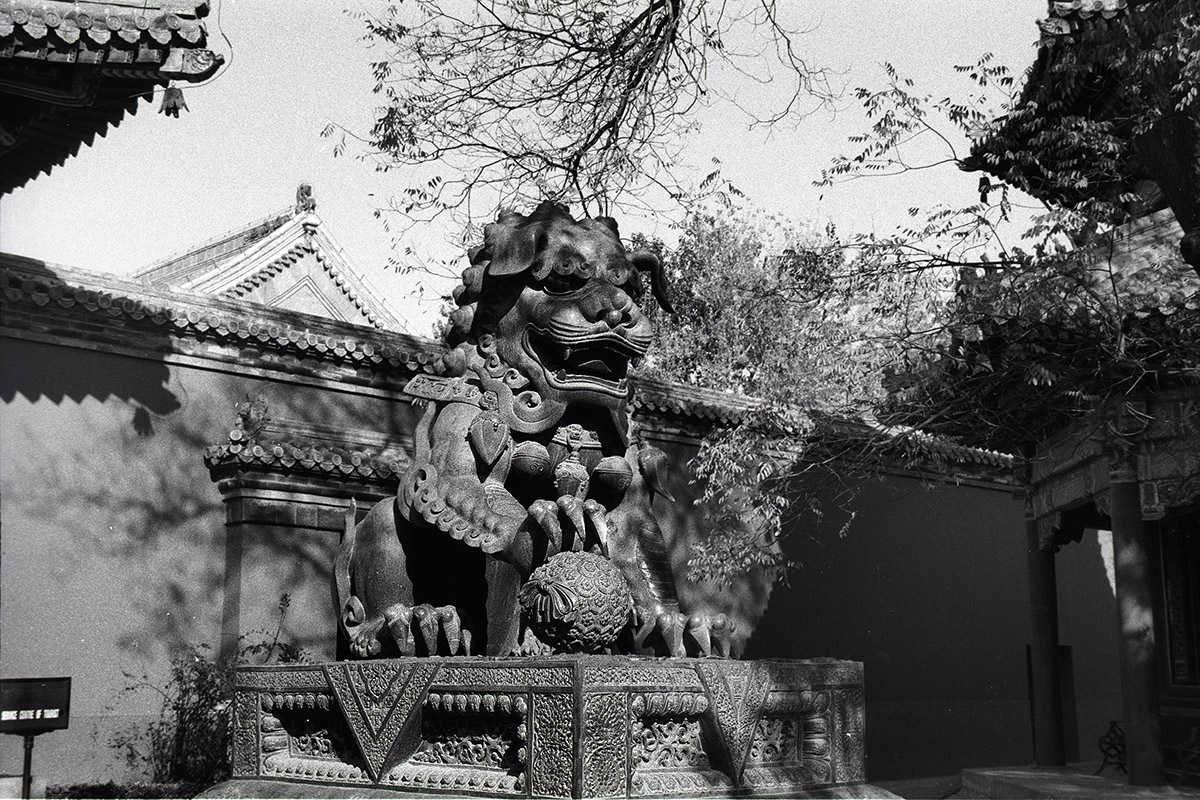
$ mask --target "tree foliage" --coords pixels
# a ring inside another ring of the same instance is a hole
[[[765,210],[728,185],[704,199],[689,203],[676,248],[663,250],[677,313],[669,318],[660,315],[651,364],[662,376],[693,385],[738,393],[775,405],[831,415],[861,415],[882,400],[881,371],[896,355],[882,343],[929,328],[938,313],[938,288],[921,275],[884,271],[873,253],[858,253],[841,241],[832,225],[823,228],[799,223]]]
[[[964,165],[987,171],[1018,188],[1059,206],[1086,207],[1088,215],[1112,223],[1142,212],[1144,181],[1148,176],[1142,139],[1167,119],[1187,119],[1194,128],[1200,106],[1200,9],[1193,0],[1157,0],[1136,4],[1109,19],[1100,14],[1083,20],[1076,15],[1054,18],[1043,24],[1042,48],[1020,96],[1003,115],[988,123]]]
[[[457,0],[410,0],[365,18],[369,39],[385,47],[386,55],[374,63],[375,91],[383,103],[367,141],[382,157],[381,167],[437,165],[438,173],[422,185],[408,187],[395,209],[409,216],[471,206],[480,191],[487,214],[499,203],[521,207],[549,198],[569,203],[589,214],[608,213],[615,201],[645,198],[655,187],[673,196],[679,193],[676,171],[683,139],[696,128],[693,113],[721,91],[713,73],[718,66],[738,71],[742,79],[772,85],[781,98],[777,107],[753,117],[768,124],[799,112],[808,98],[828,99],[831,95],[825,72],[806,61],[796,50],[796,34],[781,22],[776,0]]]
[[[1173,247],[1145,247],[1129,257],[1129,236],[1153,237],[1154,230],[1123,225],[1137,198],[1104,187],[1130,184],[1135,138],[1168,114],[1195,113],[1195,4],[1166,2],[1178,26],[1155,19],[1100,21],[1109,38],[1080,34],[1093,53],[1056,62],[1019,95],[1013,74],[987,56],[957,69],[974,87],[956,98],[928,96],[888,65],[882,87],[856,90],[871,128],[851,141],[857,151],[835,158],[819,184],[932,169],[978,168],[979,154],[999,149],[1014,163],[1039,165],[1043,185],[1076,191],[1041,192],[1048,202],[1039,210],[995,177],[1011,177],[994,168],[978,182],[978,203],[909,209],[912,222],[889,236],[861,235],[793,245],[786,235],[769,241],[736,214],[692,215],[673,261],[687,319],[668,335],[662,364],[675,378],[764,394],[768,413],[707,441],[695,465],[718,492],[740,500],[749,516],[772,521],[760,527],[768,541],[788,512],[787,479],[830,455],[817,446],[831,437],[820,411],[864,421],[861,435],[833,454],[840,470],[866,467],[881,454],[938,458],[961,444],[1019,453],[1072,421],[1129,395],[1196,378],[1200,364],[1200,281]],[[1122,83],[1103,110],[1122,109],[1119,120],[1076,105],[1072,124],[1021,133],[1014,128],[1037,91],[1073,98],[1105,58]],[[740,562],[727,542],[717,541],[700,553],[708,573]],[[672,342],[697,342],[694,355],[672,352]],[[786,269],[793,262],[808,265],[804,284]],[[756,473],[750,447],[766,455]],[[1011,176],[1016,189],[1040,189]],[[787,414],[788,402],[807,411]],[[858,366],[842,371],[839,358]]]
[[[725,581],[742,571],[787,567],[777,542],[796,513],[819,508],[811,490],[798,505],[795,478],[808,472],[808,489],[834,475],[822,467],[837,456],[816,443],[828,443],[829,422],[869,417],[885,397],[884,371],[898,365],[894,342],[929,329],[949,293],[924,273],[887,272],[874,262],[874,255],[849,251],[833,229],[801,225],[759,207],[713,173],[706,198],[689,201],[677,247],[657,246],[670,275],[676,315],[659,315],[655,343],[645,368],[652,376],[755,398],[756,407],[741,423],[708,435],[691,467],[705,491],[702,498],[710,529],[719,532],[698,545],[690,563],[692,578]],[[842,462],[835,477],[847,480],[855,465]]]
[[[888,66],[883,89],[857,91],[872,128],[854,140],[859,152],[837,158],[821,178],[824,184],[939,165],[973,170],[991,162],[987,171],[1045,199],[1045,208],[1024,220],[1016,213],[1020,195],[985,175],[979,179],[979,203],[910,210],[914,223],[888,237],[859,236],[855,244],[876,255],[876,262],[888,271],[941,273],[954,283],[953,298],[930,335],[895,342],[905,353],[905,367],[889,374],[887,402],[877,409],[878,416],[975,445],[1019,452],[1070,421],[1130,392],[1188,377],[1199,363],[1200,283],[1173,248],[1142,248],[1134,260],[1125,255],[1130,235],[1148,238],[1147,223],[1124,225],[1131,214],[1154,209],[1123,190],[1144,176],[1136,165],[1135,138],[1165,116],[1195,107],[1195,67],[1185,51],[1196,35],[1195,5],[1164,0],[1118,18],[1071,22],[1073,36],[1049,39],[1019,96],[1010,72],[986,55],[975,64],[955,68],[975,85],[960,99],[921,97],[913,83]],[[905,158],[917,138],[944,142],[942,156],[917,164]],[[956,143],[974,140],[967,155]]]

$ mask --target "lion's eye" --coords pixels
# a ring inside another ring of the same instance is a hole
[[[609,282],[616,286],[620,286],[626,283],[630,277],[631,269],[627,266],[621,264],[616,266],[609,266],[607,270],[607,277]]]
[[[552,271],[543,282],[543,289],[549,294],[556,295],[569,294],[583,287],[587,279],[575,273],[567,274]]]

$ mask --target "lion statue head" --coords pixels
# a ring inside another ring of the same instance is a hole
[[[524,433],[538,433],[557,423],[567,405],[587,405],[609,409],[615,416],[622,415],[631,391],[629,368],[646,353],[652,339],[651,325],[640,306],[644,292],[642,274],[649,273],[654,296],[670,312],[660,261],[649,252],[627,253],[620,240],[616,222],[609,218],[575,220],[562,205],[545,201],[529,216],[509,211],[484,228],[484,242],[470,251],[470,263],[453,295],[457,307],[451,314],[450,343],[456,347],[445,359],[450,373],[477,372],[485,389],[498,393],[501,408],[511,404],[510,426]]]

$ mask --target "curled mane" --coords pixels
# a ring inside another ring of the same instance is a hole
[[[496,222],[484,226],[484,242],[468,251],[470,265],[462,272],[461,283],[453,290],[452,297],[457,307],[449,314],[450,328],[447,334],[448,344],[454,346],[492,332],[496,322],[506,311],[515,294],[529,279],[542,280],[553,271],[565,274],[573,272],[589,278],[592,270],[604,267],[573,259],[546,258],[547,254],[557,252],[550,244],[553,236],[564,236],[564,231],[581,231],[582,235],[609,237],[620,248],[619,230],[616,221],[606,216],[576,221],[563,204],[545,201],[528,216],[514,211],[501,212]],[[629,272],[628,285],[636,299],[643,294],[640,272],[649,272],[655,297],[666,310],[672,311],[667,299],[661,265],[653,253],[637,252],[628,255]]]

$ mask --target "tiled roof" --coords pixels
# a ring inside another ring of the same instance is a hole
[[[60,266],[51,268],[36,260],[0,253],[0,304],[41,308],[51,306],[78,311],[104,319],[126,319],[132,323],[195,338],[248,344],[301,358],[356,365],[363,368],[403,374],[441,372],[444,347],[433,341],[396,332],[370,331],[316,317],[220,298],[200,298]],[[634,412],[652,413],[710,424],[729,425],[744,421],[752,411],[762,405],[759,400],[642,377],[634,380]],[[377,456],[328,448],[296,455],[285,442],[257,443],[262,452],[232,441],[210,457],[219,461],[235,458],[265,465],[276,461],[290,468],[289,458],[303,469],[336,470],[365,479],[393,468],[385,458],[381,467]],[[879,434],[926,449],[953,464],[975,464],[991,470],[1011,470],[1013,457],[1003,453],[964,446],[911,429],[888,428],[859,421],[829,418],[820,421],[824,433],[857,436]]]
[[[1075,17],[1086,19],[1098,14],[1107,20],[1113,18],[1127,9],[1129,0],[1060,0],[1051,0],[1049,10],[1052,16],[1062,18]]]
[[[129,64],[165,64],[166,58],[137,53],[137,47],[156,50],[165,47],[191,48],[205,40],[205,30],[199,20],[208,14],[208,1],[167,0],[163,2],[129,2],[125,0],[35,0],[0,0],[0,37],[5,37],[5,45],[23,51],[20,57],[41,58],[53,61],[67,61],[71,52],[80,63]],[[170,61],[163,66],[163,71],[190,74],[207,69],[213,65],[190,60],[186,63]],[[28,53],[39,48],[46,51],[38,55]],[[178,58],[188,58],[184,52]]]
[[[1043,34],[1044,40],[1067,35],[1078,29],[1081,22],[1093,19],[1113,19],[1122,14],[1128,9],[1128,0],[1050,0],[1047,18],[1037,23]]]
[[[632,402],[635,412],[640,411],[687,417],[725,425],[733,425],[744,421],[749,413],[762,405],[761,401],[727,393],[637,376],[634,380],[636,389]]]
[[[235,258],[291,220],[295,214],[294,209],[290,207],[269,216],[220,235],[193,247],[170,256],[136,273],[132,277],[153,286],[167,288],[179,286],[210,270],[215,265]]]
[[[906,425],[885,425],[873,419],[852,420],[844,419],[825,419],[822,429],[858,436],[873,435],[902,448],[910,457],[926,458],[959,464],[972,464],[991,469],[1010,471],[1017,465],[1017,458],[1009,453],[959,444],[942,436],[937,436]]]
[[[215,265],[207,272],[179,286],[183,290],[243,297],[267,280],[285,270],[306,252],[313,253],[330,281],[354,306],[366,322],[376,327],[407,331],[405,323],[391,312],[388,305],[344,255],[315,212],[310,211],[293,218],[267,237],[233,258]]]
[[[1016,462],[1014,456],[997,451],[968,446],[906,426],[886,426],[874,420],[862,420],[818,414],[809,414],[814,418],[818,437],[845,437],[857,440],[876,439],[890,449],[897,448],[910,459],[921,462],[939,461],[951,464],[976,466],[988,471],[1011,472]],[[677,417],[688,417],[722,425],[734,425],[747,422],[754,411],[764,406],[762,401],[753,398],[646,378],[635,378],[634,411],[655,412]]]
[[[232,298],[245,297],[262,284],[281,274],[309,252],[314,255],[335,291],[343,295],[361,317],[360,322],[377,328],[409,332],[408,326],[390,310],[388,304],[348,259],[314,210],[298,207],[281,212],[208,241],[195,248],[162,261],[138,273],[133,277],[151,285],[203,295],[220,295]]]
[[[205,448],[204,461],[211,471],[225,467],[248,467],[283,471],[320,477],[334,477],[365,482],[396,483],[408,465],[407,457],[399,455],[379,455],[366,451],[355,451],[337,447],[316,446],[309,444],[298,445],[287,442],[254,439],[249,441],[240,429],[230,430],[229,443]]]
[[[305,358],[312,358],[387,370],[433,372],[440,361],[442,349],[431,341],[397,332],[367,331],[359,327],[294,312],[282,312],[264,306],[215,298],[199,298],[70,268],[48,266],[36,260],[0,253],[0,298],[7,302],[78,309],[105,318],[125,318],[133,323],[176,334],[233,343],[244,343]]]
[[[49,0],[0,0],[0,193],[7,192],[62,163],[136,110],[140,99],[150,99],[156,86],[165,86],[170,80],[196,82],[212,76],[223,59],[208,49],[202,17],[208,13],[207,3],[177,1],[132,3],[127,0],[108,2]]]

